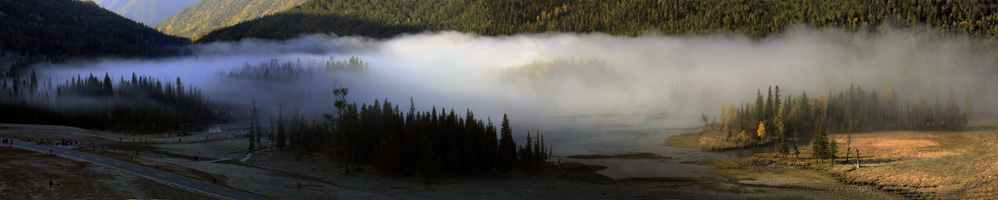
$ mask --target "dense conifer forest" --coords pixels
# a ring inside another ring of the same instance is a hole
[[[23,74],[13,71],[9,71],[0,78],[0,110],[4,110],[4,115],[0,116],[0,121],[8,123],[55,124],[74,126],[93,129],[112,130],[134,133],[152,133],[175,132],[194,125],[222,122],[230,120],[231,109],[227,106],[211,103],[206,95],[202,94],[201,90],[192,86],[184,86],[178,77],[175,82],[163,81],[147,76],[132,75],[131,79],[120,77],[116,80],[106,74],[102,77],[93,75],[74,77],[64,81],[40,80],[34,70],[29,74]]]
[[[15,52],[28,57],[43,56],[47,59],[59,60],[74,57],[120,56],[125,57],[143,56],[147,57],[176,54],[180,48],[189,42],[183,38],[170,36],[101,8],[96,3],[73,0],[0,0],[0,27],[0,50],[7,52]]]
[[[269,129],[260,125],[257,115],[252,115],[254,123],[250,128],[250,151],[256,146],[263,146],[259,139],[260,135],[268,135],[274,140],[269,142],[277,148],[290,150],[301,156],[307,153],[324,153],[338,161],[349,174],[355,164],[373,165],[386,174],[399,175],[410,175],[417,172],[426,177],[442,175],[471,175],[495,172],[506,173],[517,167],[531,171],[543,168],[552,151],[543,140],[543,134],[530,132],[525,144],[518,146],[512,137],[512,128],[506,115],[499,126],[494,125],[491,118],[484,120],[477,118],[469,108],[462,117],[453,109],[433,108],[429,111],[417,111],[411,99],[408,112],[404,112],[387,100],[381,101],[375,100],[373,104],[346,103],[345,97],[349,89],[337,89],[336,112],[327,114],[322,119],[310,119],[297,109],[290,113],[290,120],[285,120],[285,111],[280,109],[277,119]]]
[[[616,35],[636,36],[651,31],[671,35],[693,35],[730,32],[741,33],[757,38],[780,32],[795,24],[802,24],[812,27],[835,27],[853,31],[870,30],[885,24],[901,27],[928,25],[948,33],[964,33],[973,36],[998,36],[998,30],[991,28],[998,23],[998,4],[990,1],[754,1],[728,0],[704,1],[652,0],[594,1],[566,0],[444,0],[412,1],[400,0],[354,1],[314,0],[279,13],[214,31],[198,40],[200,42],[254,38],[287,39],[310,33],[333,33],[339,35],[356,35],[381,38],[390,37],[400,34],[439,30],[454,30],[485,35],[508,35],[522,33],[561,32],[590,33],[598,32]]]

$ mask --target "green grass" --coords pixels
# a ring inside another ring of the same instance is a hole
[[[700,133],[684,133],[686,134],[675,135],[668,137],[665,141],[666,146],[686,148],[699,149],[699,143]]]

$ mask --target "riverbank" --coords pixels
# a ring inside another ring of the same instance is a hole
[[[839,144],[837,158],[833,160],[811,159],[809,146],[800,147],[800,154],[781,155],[774,153],[761,153],[751,157],[704,162],[719,169],[708,172],[720,175],[744,184],[790,188],[808,191],[823,188],[834,188],[838,190],[865,193],[863,185],[904,198],[960,199],[992,198],[998,195],[998,166],[994,165],[998,160],[998,128],[998,117],[973,117],[965,131],[886,131],[846,134],[842,133],[829,134]],[[684,140],[680,138],[670,139],[674,142]],[[853,153],[846,155],[847,149]]]

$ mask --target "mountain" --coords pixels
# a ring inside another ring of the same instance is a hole
[[[166,35],[148,27],[113,13],[100,7],[93,2],[70,0],[0,0],[0,45],[0,49],[11,51],[20,52],[26,55],[43,55],[55,58],[64,57],[97,56],[113,55],[120,56],[149,56],[175,52],[172,48],[177,48],[189,42],[185,39]]]
[[[218,28],[230,26],[241,22],[258,18],[281,11],[289,9],[308,0],[201,0],[186,8],[174,15],[164,20],[154,27],[158,30],[168,34],[186,37],[193,38],[211,31]]]
[[[755,1],[733,0],[697,1],[675,0],[632,0],[610,1],[575,0],[379,0],[365,1],[313,0],[292,9],[218,30],[204,36],[196,41],[234,40],[247,37],[283,39],[311,33],[334,33],[340,35],[357,35],[375,37],[390,37],[398,34],[438,30],[455,30],[486,35],[505,35],[521,33],[558,32],[601,32],[610,34],[636,36],[650,30],[666,35],[689,35],[715,33],[742,33],[756,38],[783,31],[794,24],[803,24],[813,27],[836,27],[849,30],[869,30],[884,24],[904,27],[928,25],[947,32],[957,32],[975,35],[997,35],[998,29],[991,28],[998,24],[998,3],[991,1],[875,1],[856,0],[836,1]]]
[[[193,4],[199,0],[92,0],[102,7],[123,16],[151,27],[156,25],[161,21],[175,14],[188,6]]]

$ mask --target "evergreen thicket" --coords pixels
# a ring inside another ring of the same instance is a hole
[[[826,155],[825,150],[835,150],[828,147],[830,143],[825,135],[825,131],[850,132],[888,130],[938,130],[957,131],[962,130],[969,120],[956,101],[951,87],[945,108],[938,100],[930,104],[920,95],[916,95],[912,101],[900,101],[895,90],[890,87],[882,94],[874,90],[866,90],[858,86],[852,86],[847,90],[841,91],[836,94],[830,92],[828,97],[809,98],[806,92],[794,97],[787,95],[782,102],[778,85],[765,97],[758,91],[755,105],[747,103],[736,108],[734,104],[721,109],[721,121],[708,123],[704,131],[740,132],[737,139],[744,143],[753,143],[762,140],[778,142],[776,149],[781,154],[789,154],[790,148],[787,143],[789,131],[806,130],[815,130],[812,145],[817,155],[828,158],[834,157],[833,153]]]
[[[367,104],[346,103],[345,97],[348,90],[340,88],[334,91],[337,97],[335,102],[336,112],[325,115],[324,120],[310,120],[296,111],[287,127],[288,144],[283,144],[300,155],[309,152],[324,152],[339,162],[349,174],[353,165],[360,164],[372,165],[389,174],[409,174],[419,171],[423,176],[452,175],[467,175],[494,172],[508,173],[515,165],[530,171],[542,168],[552,151],[543,143],[543,135],[536,133],[528,138],[528,142],[517,149],[517,144],[513,140],[508,119],[504,116],[499,133],[496,126],[489,120],[478,119],[469,108],[462,117],[452,110],[434,108],[429,111],[417,111],[412,101],[408,112],[402,112],[399,107],[386,100]]]
[[[60,83],[49,80],[44,82],[39,79],[33,70],[30,75],[23,75],[15,71],[9,71],[0,78],[0,110],[4,110],[4,115],[0,115],[0,122],[11,123],[55,124],[94,129],[113,130],[136,133],[153,133],[182,131],[185,127],[227,121],[230,112],[227,106],[210,103],[207,96],[203,95],[200,89],[190,86],[184,86],[178,77],[175,82],[165,82],[150,77],[133,75],[129,81],[122,77],[116,82],[107,74],[102,78],[92,75],[85,77],[77,76]]]

